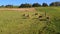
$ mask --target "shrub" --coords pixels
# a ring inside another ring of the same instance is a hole
[[[38,3],[35,3],[31,6],[34,7],[39,7],[42,6]]]
[[[49,5],[47,3],[43,3],[42,6],[45,7]]]
[[[22,4],[18,7],[21,8],[28,8],[32,7],[32,5],[30,4],[25,3],[27,4]]]
[[[7,5],[4,7],[9,8],[13,8],[13,5]]]
[[[60,6],[60,2],[53,2],[48,6]]]
[[[39,30],[38,34],[42,34],[44,32]]]
[[[60,32],[55,33],[58,34],[60,34]]]

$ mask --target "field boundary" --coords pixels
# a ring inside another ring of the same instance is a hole
[[[0,10],[12,10],[23,11],[36,11],[36,9],[34,8],[0,8]]]

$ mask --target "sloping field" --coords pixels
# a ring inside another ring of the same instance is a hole
[[[39,7],[41,8],[37,8],[35,9],[39,11],[37,12],[47,12],[45,13],[49,14],[50,18],[51,16],[51,21],[53,21],[53,22],[56,26],[57,31],[60,32],[60,7]]]
[[[28,10],[27,12],[25,11],[23,11],[23,8],[21,12],[19,8],[19,10],[15,10],[14,8],[14,10],[10,10],[9,8],[9,10],[5,9],[1,10],[0,8],[0,34],[33,34],[33,30],[35,30],[37,28],[32,26],[35,26],[35,21],[37,20],[32,18],[38,17],[33,15],[36,13],[35,9],[33,9],[33,10],[30,8],[28,9],[31,9],[32,11]],[[22,15],[24,14],[28,14],[29,16],[29,18],[25,19],[24,20],[25,16]],[[42,24],[42,22],[40,27],[45,25],[42,25],[45,23]],[[37,22],[39,22],[38,19]],[[25,8],[24,10],[26,10]]]
[[[60,7],[39,7],[37,8],[0,8],[0,34],[60,34]],[[40,16],[44,16],[42,17],[45,18],[45,10],[46,12],[49,17],[49,21],[45,21],[45,19],[41,21],[40,20],[38,17]],[[26,15],[28,15],[29,16],[24,16]],[[35,14],[38,13],[37,15]],[[25,15],[24,15],[24,14],[25,14]]]

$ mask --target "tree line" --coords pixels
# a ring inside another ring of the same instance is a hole
[[[28,3],[22,4],[19,6],[8,5],[4,6],[5,5],[0,6],[1,7],[11,8],[16,7],[21,8],[25,8],[36,7],[43,7],[54,6],[60,6],[60,2],[53,2],[48,5],[47,3],[43,3],[42,5],[38,3],[30,4]]]

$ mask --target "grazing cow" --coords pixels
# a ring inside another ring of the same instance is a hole
[[[28,17],[29,17],[29,13],[28,15],[25,16]]]
[[[22,15],[25,16],[25,14]]]
[[[48,19],[49,19],[49,17],[45,17]]]
[[[42,18],[42,16],[39,16],[39,18]]]
[[[23,14],[24,18],[24,19],[29,18],[29,14]]]
[[[35,15],[38,15],[38,13],[35,13]]]

